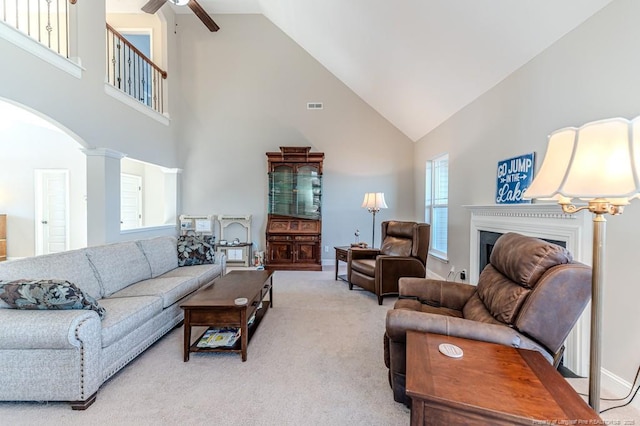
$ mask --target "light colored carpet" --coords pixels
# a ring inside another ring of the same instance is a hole
[[[0,425],[85,425],[90,424],[129,425],[367,425],[409,425],[410,412],[405,406],[394,402],[383,360],[382,338],[386,313],[396,299],[387,297],[381,307],[373,294],[360,290],[349,291],[346,283],[334,280],[333,271],[319,272],[276,272],[274,279],[274,308],[270,309],[249,345],[247,362],[242,363],[239,354],[192,354],[189,363],[182,362],[182,327],[172,331],[101,387],[96,402],[85,412],[72,411],[66,403],[0,402]],[[603,418],[640,425],[638,410],[627,408],[607,413]],[[583,386],[584,381],[576,379],[576,387]]]

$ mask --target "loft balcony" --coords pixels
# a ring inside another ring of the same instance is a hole
[[[74,12],[75,0],[0,0],[0,36],[27,50],[80,78],[82,67],[75,48],[79,42],[73,38],[77,33]],[[137,102],[142,111],[147,108],[163,116],[166,109],[165,84],[168,73],[150,59],[150,55],[146,54],[124,35],[117,31],[113,26],[106,24],[105,38],[106,44],[105,69],[105,80],[107,85]],[[29,43],[28,39],[38,43]],[[103,47],[96,45],[96,50]],[[122,100],[126,98],[115,96]]]

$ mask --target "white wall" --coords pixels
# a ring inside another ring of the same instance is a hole
[[[79,248],[87,245],[86,176],[86,161],[80,145],[71,138],[41,118],[16,106],[4,102],[0,99],[0,159],[0,212],[7,214],[7,241],[9,258],[33,256],[35,252],[35,191],[34,170],[39,169],[65,169],[69,171],[69,249]]]
[[[326,260],[335,259],[333,246],[353,243],[355,229],[360,228],[363,242],[371,239],[371,214],[360,207],[365,192],[385,192],[388,209],[378,214],[376,240],[380,238],[379,223],[386,219],[413,219],[413,172],[412,167],[413,143],[377,113],[262,15],[219,15],[214,18],[222,29],[213,35],[192,15],[179,15],[178,28],[180,73],[185,76],[180,89],[184,102],[175,109],[180,125],[179,157],[182,170],[182,214],[252,214],[252,239],[263,251],[267,201],[267,151],[279,152],[279,146],[311,146],[313,151],[325,152],[323,191],[323,245],[331,248],[322,255]],[[306,102],[324,102],[324,110],[307,111]]]
[[[568,126],[578,126],[593,120],[618,116],[632,118],[640,114],[640,56],[637,45],[640,35],[637,19],[640,14],[640,2],[632,0],[617,0],[426,136],[417,143],[415,154],[415,201],[416,215],[421,214],[424,203],[424,162],[443,151],[450,154],[450,196],[449,237],[450,265],[430,258],[429,267],[444,277],[452,264],[458,270],[469,267],[469,212],[461,206],[475,204],[494,204],[496,169],[498,160],[536,151],[538,167],[542,161],[546,148],[546,137],[554,130]],[[603,368],[608,370],[609,386],[617,376],[631,383],[640,358],[640,322],[635,314],[640,294],[634,265],[640,257],[640,226],[640,202],[635,201],[622,216],[608,217],[603,334]]]

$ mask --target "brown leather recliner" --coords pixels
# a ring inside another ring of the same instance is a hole
[[[574,260],[566,249],[542,240],[513,233],[506,233],[497,240],[490,257],[490,263],[483,269],[477,286],[452,282],[428,279],[402,278],[399,285],[400,298],[387,313],[384,354],[395,402],[411,403],[405,392],[405,346],[407,329],[484,341],[540,351],[554,367],[560,362],[565,340],[589,301],[591,293],[591,268]]]
[[[381,305],[383,297],[389,295],[398,296],[398,281],[400,277],[426,277],[426,263],[428,254],[430,237],[430,225],[425,223],[394,221],[386,221],[381,224],[382,230],[381,249],[364,249],[354,248],[349,251],[347,266],[347,279],[351,290],[356,285],[377,295],[379,305]]]

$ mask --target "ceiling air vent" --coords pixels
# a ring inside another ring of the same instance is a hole
[[[310,110],[319,110],[323,109],[323,103],[319,102],[308,102],[307,105],[307,109]]]

